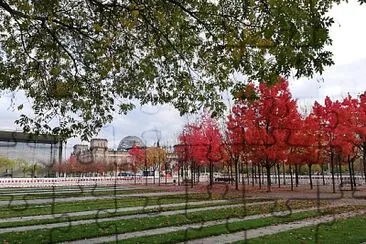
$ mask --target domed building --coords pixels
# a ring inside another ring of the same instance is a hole
[[[114,168],[117,166],[119,171],[128,171],[132,172],[134,167],[134,163],[132,155],[127,152],[135,146],[142,148],[147,148],[143,141],[139,137],[133,136],[125,136],[120,142],[117,148],[117,150],[108,148],[108,139],[92,138],[89,145],[82,144],[78,144],[73,146],[73,151],[72,156],[85,165],[88,164],[99,163],[101,162],[105,165],[113,166]],[[169,161],[176,162],[176,156],[172,154],[168,155]]]
[[[139,137],[135,136],[125,136],[120,142],[117,148],[117,151],[127,151],[134,147],[135,146],[142,148],[146,147],[142,140]]]
[[[120,142],[118,146],[117,150],[108,148],[108,139],[92,138],[89,145],[81,144],[74,145],[73,150],[72,156],[76,156],[77,160],[85,164],[102,162],[107,165],[108,164],[118,165],[121,170],[131,170],[132,160],[132,156],[127,152],[135,146],[144,148],[146,146],[143,142],[139,137],[133,136],[125,136]]]

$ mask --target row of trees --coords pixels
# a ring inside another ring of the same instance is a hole
[[[350,175],[352,188],[356,185],[354,178],[354,163],[358,158],[362,157],[365,178],[366,172],[366,92],[356,99],[349,95],[340,101],[333,101],[327,96],[323,105],[315,101],[309,113],[300,113],[298,108],[297,101],[293,99],[288,87],[288,83],[284,78],[280,78],[274,85],[249,83],[243,90],[236,94],[235,104],[226,121],[225,128],[220,128],[218,121],[205,114],[196,122],[185,125],[183,131],[179,137],[180,144],[175,148],[181,162],[191,165],[192,171],[204,165],[210,168],[210,185],[213,181],[213,166],[221,164],[228,166],[235,175],[236,188],[238,188],[239,171],[245,169],[249,176],[249,164],[253,174],[255,169],[260,174],[265,172],[268,192],[271,188],[271,170],[275,169],[279,178],[280,166],[285,173],[285,167],[295,174],[297,179],[299,167],[307,164],[310,181],[310,185],[312,189],[312,166],[316,164],[320,165],[324,183],[324,168],[329,164],[332,177],[333,189],[335,193],[335,167],[347,166]],[[291,188],[293,188],[292,173],[291,175]]]
[[[41,173],[41,171],[47,171],[47,165],[37,162],[34,161],[30,162],[20,158],[15,159],[11,159],[7,157],[3,156],[0,156],[0,172],[4,174],[3,171],[6,174],[14,175],[14,172],[20,173],[23,177],[29,176],[33,178],[34,177],[39,173]]]
[[[94,174],[103,175],[108,172],[112,173],[113,172],[116,174],[121,171],[132,171],[136,175],[138,171],[145,171],[152,170],[153,172],[158,171],[160,176],[160,173],[162,166],[165,171],[167,171],[167,153],[165,149],[161,147],[156,147],[142,148],[135,146],[128,151],[128,155],[122,161],[118,159],[118,162],[109,161],[107,158],[87,161],[81,159],[76,155],[71,155],[67,161],[63,163],[58,163],[53,165],[53,171],[59,173],[63,173],[69,175],[96,175]],[[155,177],[154,182],[155,184]]]

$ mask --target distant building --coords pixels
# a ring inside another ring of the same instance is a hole
[[[38,135],[14,131],[8,131],[2,130],[0,133],[0,158],[9,159],[13,160],[14,164],[6,168],[3,166],[0,171],[0,177],[8,176],[12,177],[25,176],[29,175],[28,169],[26,173],[25,170],[30,164],[37,165],[42,168],[33,173],[36,175],[41,174],[48,175],[54,163],[63,161],[62,153],[63,155],[64,142],[54,135],[46,135],[42,134]]]
[[[116,150],[108,148],[108,140],[106,139],[95,138],[90,140],[90,145],[78,144],[73,146],[73,151],[72,155],[77,157],[78,161],[85,164],[89,163],[98,162],[102,162],[106,164],[112,163],[118,165],[125,165],[125,170],[130,170],[132,162],[132,156],[127,151],[136,146],[144,148],[145,146],[142,140],[135,136],[127,136],[122,139],[119,144]]]
[[[55,136],[47,135],[35,135],[27,133],[12,131],[0,131],[0,156],[15,160],[19,159],[23,159],[27,162],[36,162],[42,164],[46,166],[51,165],[55,162],[62,160],[63,143]]]
[[[89,145],[81,144],[74,145],[73,150],[72,156],[76,156],[79,162],[87,164],[92,163],[102,162],[105,164],[111,164],[118,165],[119,171],[132,171],[133,161],[133,157],[127,152],[135,146],[142,148],[146,148],[146,146],[140,138],[135,136],[125,136],[120,142],[116,150],[108,148],[108,139],[95,138],[91,140]],[[174,152],[167,150],[168,168],[172,168],[177,162],[177,157]],[[162,163],[161,168],[162,172],[165,168],[165,165]]]

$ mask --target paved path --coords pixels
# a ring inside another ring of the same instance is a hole
[[[330,222],[337,219],[347,218],[352,217],[366,213],[366,211],[357,211],[353,212],[342,213],[335,215],[330,215],[314,218],[301,220],[288,223],[285,224],[273,225],[265,227],[238,232],[230,234],[225,234],[217,236],[213,236],[206,238],[199,239],[185,242],[183,243],[196,244],[215,244],[230,243],[238,241],[246,240],[268,235],[274,234],[304,227],[318,225],[318,224]]]
[[[144,218],[160,216],[168,216],[195,212],[211,210],[230,208],[239,207],[243,206],[243,204],[234,204],[232,205],[224,205],[208,207],[189,209],[178,210],[170,211],[164,211],[155,213],[139,214],[129,215],[116,217],[104,218],[98,219],[98,215],[106,212],[105,210],[97,211],[95,218],[86,220],[79,220],[67,222],[48,224],[44,224],[28,226],[13,227],[5,228],[0,228],[0,234],[4,233],[26,231],[42,229],[50,229],[64,227],[79,225],[96,223],[98,224],[103,222],[112,221],[124,220],[140,218]],[[253,203],[249,203],[245,206],[261,205],[259,204],[270,203],[272,202],[257,202]],[[184,206],[185,202],[180,206]]]
[[[164,234],[171,232],[179,231],[183,231],[187,229],[198,229],[203,227],[207,227],[217,225],[243,221],[247,220],[251,220],[263,218],[270,217],[274,216],[272,212],[268,214],[263,214],[253,215],[247,216],[243,218],[235,218],[219,220],[203,222],[201,223],[189,224],[178,226],[173,226],[161,228],[147,230],[127,233],[102,237],[93,238],[81,240],[66,242],[62,242],[65,243],[72,244],[95,243],[113,242],[117,239],[122,240],[135,237],[140,237],[153,235]],[[293,210],[292,213],[298,213],[307,211],[316,210],[315,206],[314,208],[310,208]],[[281,212],[276,212],[276,216],[282,215],[286,215],[290,213],[289,211],[283,211]],[[228,239],[221,241],[220,243],[225,243]],[[243,236],[241,233],[240,235],[241,239]],[[323,207],[319,209],[323,209],[327,207]],[[264,228],[264,229],[269,228],[269,226]],[[212,243],[210,242],[203,242],[206,243]],[[312,223],[312,221],[306,220],[308,221]],[[331,219],[327,221],[331,221]],[[359,214],[359,212],[356,213]]]
[[[152,192],[144,193],[124,194],[120,195],[94,196],[75,197],[59,198],[55,199],[56,204],[57,203],[64,202],[74,202],[79,201],[94,200],[98,200],[113,199],[117,198],[118,199],[130,197],[151,197],[158,196],[179,195],[183,195],[187,193],[185,191],[181,191],[179,192]],[[0,201],[0,206],[5,206],[10,204],[13,205],[35,204],[49,204],[53,203],[54,199],[50,198],[45,198],[43,199],[34,199],[26,200]],[[193,194],[193,192],[192,192],[188,194]]]

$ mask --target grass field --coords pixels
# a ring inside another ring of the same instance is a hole
[[[336,204],[331,200],[299,199],[288,201],[279,194],[275,197],[266,194],[246,195],[244,198],[240,191],[232,191],[228,194],[222,194],[221,190],[208,193],[193,189],[160,187],[153,187],[125,188],[121,187],[117,189],[103,187],[81,192],[77,188],[71,189],[37,189],[33,190],[25,189],[10,190],[0,189],[0,202],[5,202],[8,197],[12,198],[7,205],[0,205],[0,243],[46,243],[73,242],[81,240],[85,243],[113,243],[117,240],[122,243],[175,243],[199,240],[210,242],[210,238],[220,238],[227,234],[226,242],[240,242],[237,238],[231,237],[237,233],[289,223],[319,218],[323,216],[366,210],[366,204]],[[366,223],[366,217],[335,220],[317,229],[313,226],[281,232],[266,236],[265,233],[261,236],[247,240],[241,240],[241,242],[266,243],[312,243],[318,240],[322,243],[345,243],[336,241],[345,235],[346,243],[357,243],[366,239],[361,227]],[[32,204],[30,200],[45,201]],[[87,198],[91,196],[95,199]]]

